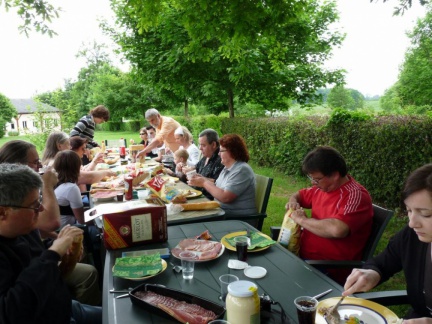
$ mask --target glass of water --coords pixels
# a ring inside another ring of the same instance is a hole
[[[189,279],[187,280],[193,279],[194,273],[194,265],[197,258],[197,254],[195,252],[189,251],[182,251],[179,256],[181,260],[182,267],[182,271],[183,279]]]

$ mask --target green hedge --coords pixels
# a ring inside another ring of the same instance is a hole
[[[347,162],[351,175],[368,189],[375,203],[393,208],[400,207],[400,192],[404,180],[409,173],[421,165],[431,162],[432,152],[431,137],[432,119],[428,117],[410,116],[388,116],[372,117],[361,113],[336,110],[330,118],[318,117],[270,118],[250,119],[246,118],[224,119],[222,123],[223,133],[238,133],[245,137],[252,157],[259,165],[273,167],[291,175],[301,175],[301,164],[304,157],[308,152],[318,145],[331,145],[341,152]]]

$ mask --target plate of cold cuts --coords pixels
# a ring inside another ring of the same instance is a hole
[[[171,254],[175,257],[179,259],[179,254],[184,251],[192,251],[197,253],[197,257],[195,262],[204,262],[213,260],[219,258],[224,252],[225,248],[220,242],[207,240],[191,239],[185,239],[180,241],[177,246],[171,249]]]

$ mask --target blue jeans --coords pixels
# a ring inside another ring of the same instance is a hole
[[[71,319],[70,324],[97,324],[102,323],[102,308],[98,306],[93,306],[82,304],[75,300],[72,300],[72,315]]]

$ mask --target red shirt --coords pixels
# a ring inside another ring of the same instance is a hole
[[[301,236],[301,242],[300,255],[303,259],[318,260],[360,260],[364,246],[370,234],[373,214],[372,201],[368,191],[361,185],[355,181],[352,177],[348,176],[350,180],[334,191],[329,192],[325,192],[314,186],[310,188],[300,190],[300,199],[299,203],[303,208],[312,209],[312,218],[317,219],[322,219],[335,218],[341,220],[349,226],[350,232],[347,237],[336,239],[322,238],[304,229]]]

